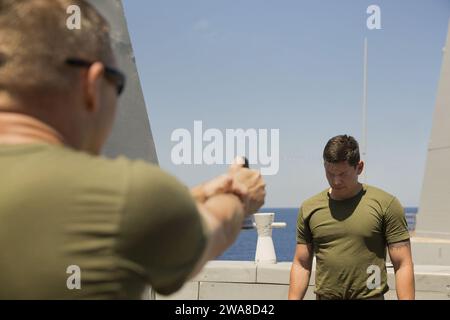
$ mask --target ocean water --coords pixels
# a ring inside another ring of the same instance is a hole
[[[286,222],[288,227],[281,229],[273,229],[272,233],[276,255],[279,262],[286,261],[292,261],[295,250],[296,242],[296,221],[299,208],[264,208],[259,211],[262,212],[275,212],[275,222]],[[216,260],[227,260],[250,261],[254,261],[256,249],[257,237],[256,229],[249,230],[242,230],[241,233],[235,243],[221,256]],[[406,207],[405,212],[409,229],[414,230],[415,226],[416,216],[418,209],[417,207]]]

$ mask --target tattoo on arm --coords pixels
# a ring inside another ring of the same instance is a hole
[[[405,247],[410,247],[410,240],[405,240],[407,241],[402,241],[394,243],[388,245],[389,249],[399,249]]]
[[[395,274],[403,266],[404,266],[412,271],[413,266],[411,250],[410,240],[400,241],[401,242],[392,243],[388,245],[389,253],[394,270]]]

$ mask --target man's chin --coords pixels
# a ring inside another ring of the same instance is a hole
[[[333,192],[334,196],[340,199],[346,199],[348,197],[348,193],[346,189],[347,188],[343,188],[339,189],[333,189]]]

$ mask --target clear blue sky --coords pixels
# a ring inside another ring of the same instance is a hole
[[[384,0],[376,1],[354,0],[338,1],[298,0],[270,1],[251,0],[243,1],[215,0],[142,1],[124,0],[124,6],[161,167],[169,171],[191,186],[222,172],[227,167],[219,165],[173,165],[170,158],[171,150],[175,143],[169,140],[174,129],[183,128],[193,131],[193,120],[202,120],[205,128],[263,128],[280,130],[280,169],[277,175],[266,177],[268,194],[266,206],[298,206],[302,201],[327,187],[321,156],[324,145],[331,136],[346,133],[362,139],[362,114],[363,44],[367,36],[369,49],[368,92],[368,137],[366,165],[368,183],[382,188],[396,195],[405,206],[417,206],[419,202],[437,89],[450,12],[450,0]],[[381,7],[381,30],[367,30],[367,6],[375,4]]]

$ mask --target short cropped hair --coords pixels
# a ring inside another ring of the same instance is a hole
[[[106,64],[111,63],[113,57],[109,34],[109,26],[106,20],[97,12],[95,8],[83,0],[0,0],[0,89],[20,96],[27,93],[33,93],[64,92],[70,89],[77,74],[75,69],[66,65],[65,61],[70,58],[75,58],[102,62]],[[81,28],[72,30],[67,27],[67,21],[71,15],[66,11],[71,4],[79,7],[81,12]]]
[[[327,143],[324,149],[323,154],[323,158],[325,162],[332,163],[337,163],[345,161],[351,166],[356,167],[360,161],[360,155],[358,142],[351,136],[345,135],[339,135],[330,139]]]

